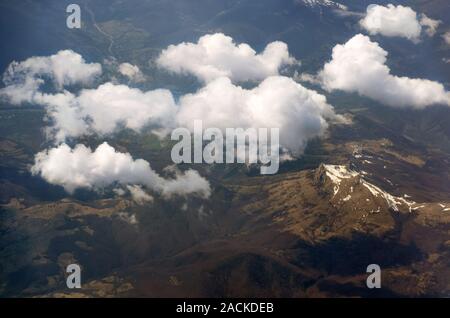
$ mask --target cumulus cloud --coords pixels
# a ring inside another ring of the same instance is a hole
[[[41,93],[39,85],[26,84],[27,90],[33,92],[26,98],[35,103],[44,105],[51,123],[47,129],[49,137],[59,143],[64,142],[70,137],[92,134],[107,135],[122,127],[128,128],[138,132],[147,125],[152,127],[154,132],[163,134],[178,126],[191,127],[195,119],[202,119],[205,127],[232,128],[280,128],[280,140],[282,145],[297,154],[301,153],[309,139],[322,135],[328,125],[327,120],[341,118],[336,115],[324,96],[305,88],[291,79],[280,76],[269,76],[253,89],[244,89],[232,83],[232,79],[220,77],[210,81],[206,86],[195,93],[184,95],[177,104],[169,90],[159,89],[145,92],[125,85],[117,85],[108,82],[95,88],[83,89],[76,93],[71,93],[65,90],[53,94]],[[247,44],[235,45],[232,40],[221,33],[200,38],[199,44],[182,44],[182,46],[194,46],[194,50],[208,48],[209,60],[216,69],[221,69],[236,79],[253,79],[277,72],[281,61],[290,59],[286,47],[282,44],[283,49],[277,53],[280,43],[272,43],[267,46],[264,52],[258,55]],[[231,54],[230,60],[224,64],[219,60],[226,55]],[[218,47],[223,47],[224,42],[228,47],[220,55]],[[179,182],[172,186],[177,187]]]
[[[138,131],[146,125],[151,125],[163,127],[172,127],[172,121],[175,116],[176,108],[175,102],[170,91],[165,89],[158,89],[144,92],[138,89],[129,87],[125,85],[117,85],[110,83],[106,83],[95,89],[84,89],[80,93],[72,102],[82,117],[89,118],[89,127],[97,133],[104,134],[108,134],[114,131],[119,124],[123,124],[127,128]]]
[[[59,142],[65,141],[68,137],[77,137],[82,135],[95,134],[105,135],[113,133],[119,127],[125,127],[138,132],[147,125],[151,125],[156,133],[165,134],[169,128],[173,127],[173,122],[176,111],[176,104],[170,91],[165,89],[158,89],[144,92],[138,89],[129,87],[125,85],[118,85],[107,82],[94,89],[83,89],[76,95],[66,91],[56,94],[45,94],[38,91],[32,93],[31,102],[46,106],[47,114],[52,123],[47,129],[49,138]]]
[[[127,188],[131,195],[134,202],[141,205],[147,202],[153,202],[153,197],[144,191],[141,186],[137,185],[127,185]]]
[[[46,106],[47,119],[50,119],[51,124],[45,128],[45,131],[48,139],[58,142],[64,141],[69,137],[74,137],[86,134],[90,131],[89,124],[83,116],[78,107],[76,107],[76,96],[66,91],[64,93],[52,94],[48,94],[36,93],[32,102]]]
[[[83,89],[75,94],[63,89],[65,85],[80,84],[91,84],[94,78],[101,73],[101,65],[97,63],[88,63],[78,54],[68,49],[47,57],[33,57],[19,63],[15,62],[11,63],[5,72],[3,79],[6,86],[0,90],[0,95],[7,98],[11,104],[33,103],[45,106],[52,123],[47,129],[48,136],[58,142],[64,141],[68,138],[92,133],[105,134],[111,133],[120,125],[139,132],[145,125],[152,125],[161,129],[154,132],[165,133],[165,129],[172,126],[172,121],[175,115],[176,108],[174,99],[170,91],[162,89],[158,89],[146,92],[123,85],[116,85],[109,82],[92,89]],[[119,69],[128,76],[136,78],[141,74],[138,68],[125,62]],[[52,80],[56,85],[56,93],[44,93],[40,87],[45,83],[45,78]]]
[[[421,14],[421,17],[419,22],[425,29],[425,33],[430,37],[434,36],[438,27],[438,26],[443,22],[439,20],[435,20],[431,18],[430,18],[424,14]]]
[[[151,197],[147,190],[164,196],[196,194],[206,197],[211,193],[209,183],[194,170],[172,172],[173,176],[166,178],[161,176],[152,169],[147,161],[140,159],[134,160],[129,153],[119,153],[105,142],[93,150],[80,144],[71,149],[65,142],[67,138],[95,133],[101,135],[110,134],[122,126],[138,132],[148,124],[154,131],[164,133],[173,128],[181,126],[192,128],[194,120],[203,119],[204,127],[231,128],[280,128],[280,143],[294,154],[300,154],[309,139],[322,135],[328,126],[327,120],[340,120],[324,96],[306,88],[289,78],[275,75],[281,65],[292,63],[284,43],[276,42],[270,43],[262,53],[257,54],[246,44],[234,45],[232,39],[221,34],[201,37],[197,44],[181,44],[181,49],[185,46],[193,49],[192,54],[206,54],[205,60],[199,62],[199,73],[194,74],[208,82],[206,86],[194,93],[182,96],[177,104],[170,91],[162,89],[146,91],[108,82],[95,88],[84,88],[72,93],[65,89],[66,85],[92,83],[92,79],[101,73],[100,65],[86,63],[81,56],[71,51],[61,51],[49,57],[32,58],[20,63],[12,63],[4,77],[6,86],[1,93],[9,97],[12,103],[29,102],[45,106],[50,123],[47,132],[60,145],[40,152],[35,157],[35,162],[31,170],[34,175],[39,175],[49,183],[62,186],[71,194],[78,188],[97,189],[110,186],[128,190],[137,203],[148,201]],[[244,81],[262,79],[261,83],[252,89],[245,89],[234,84],[231,80]],[[122,67],[121,73],[130,78],[141,71],[130,64]],[[43,93],[43,85],[49,78],[55,83],[56,93]],[[180,72],[196,72],[192,65]],[[65,58],[73,68],[60,65]],[[176,54],[180,46],[172,46]]]
[[[54,94],[41,93],[38,85],[29,85],[29,91],[33,91],[28,99],[37,104],[45,105],[51,123],[47,129],[48,137],[58,142],[64,142],[70,137],[92,134],[106,135],[112,133],[122,126],[138,132],[147,125],[152,127],[154,132],[164,134],[174,127],[192,125],[194,119],[203,119],[205,127],[233,127],[252,128],[264,127],[271,128],[280,127],[282,145],[297,153],[301,152],[308,139],[321,135],[328,126],[326,120],[334,116],[333,108],[326,103],[325,97],[296,83],[287,77],[273,76],[267,78],[254,89],[247,90],[233,84],[231,80],[225,77],[218,78],[196,93],[182,96],[177,104],[169,90],[159,89],[145,92],[125,85],[117,85],[108,82],[95,88],[83,89],[77,93],[71,93],[65,90]],[[261,57],[253,55],[257,60]]]
[[[44,80],[36,78],[29,76],[25,76],[20,80],[16,82],[9,79],[5,80],[5,74],[4,79],[5,87],[0,89],[0,96],[8,100],[11,104],[15,105],[19,105],[23,103],[33,103],[37,101],[35,100],[43,95],[39,90],[40,86],[44,83]]]
[[[450,31],[447,32],[442,35],[442,36],[445,42],[449,45],[450,45]]]
[[[114,191],[113,192],[118,196],[123,196],[127,193],[126,192],[124,189],[120,188],[116,188],[112,190]]]
[[[156,62],[159,66],[177,74],[190,74],[195,76],[202,81],[209,82],[220,77],[228,77],[233,81],[240,82],[261,80],[272,75],[277,75],[281,66],[294,63],[295,59],[289,56],[287,44],[278,41],[269,43],[262,53],[257,54],[247,43],[238,44],[234,43],[232,38],[221,33],[217,33],[200,37],[197,43],[188,43],[184,42],[177,45],[170,45],[167,49],[163,50]]]
[[[381,5],[368,5],[366,16],[359,21],[360,25],[372,35],[379,34],[389,37],[403,37],[413,41],[418,41],[421,33],[421,25],[417,18],[417,13],[409,7],[401,6],[402,5],[395,6],[389,3],[386,7]]]
[[[53,55],[41,57],[32,57],[20,62],[15,61],[10,64],[4,74],[3,81],[7,89],[2,89],[1,94],[9,97],[13,103],[17,104],[25,101],[32,102],[33,95],[43,83],[42,77],[50,78],[55,84],[57,89],[62,89],[64,86],[78,84],[88,85],[92,83],[96,77],[102,73],[102,66],[98,63],[86,63],[82,56],[70,50],[62,50]]]
[[[35,162],[31,169],[33,175],[39,175],[49,183],[62,186],[67,192],[72,193],[79,188],[93,189],[106,187],[117,183],[124,185],[142,185],[166,197],[174,195],[185,195],[194,193],[207,198],[210,194],[210,184],[194,170],[189,170],[173,179],[165,179],[155,172],[147,161],[140,159],[134,160],[129,153],[120,153],[105,142],[97,147],[94,151],[81,144],[72,149],[67,144],[62,144],[55,148],[39,152],[35,157]],[[132,188],[136,194],[136,188]]]
[[[7,98],[10,103],[19,105],[26,102],[46,106],[47,116],[51,121],[50,126],[46,129],[49,139],[53,139],[57,142],[63,142],[69,137],[76,137],[87,134],[111,134],[119,125],[139,132],[145,125],[151,125],[155,128],[154,132],[164,134],[168,128],[173,126],[172,122],[175,116],[176,108],[175,102],[170,91],[162,89],[158,89],[146,92],[123,85],[116,85],[109,82],[92,89],[83,89],[77,93],[71,93],[63,86],[75,84],[91,84],[94,78],[101,73],[101,65],[97,63],[86,63],[82,56],[70,50],[65,50],[46,57],[32,57],[20,63],[16,62],[11,63],[4,74],[3,79],[6,86],[0,90],[0,95]],[[122,63],[119,68],[124,75],[136,79],[142,74],[138,68],[128,63]],[[45,83],[45,79],[52,80],[56,85],[56,93],[44,93],[41,87]]]
[[[145,80],[144,76],[140,70],[138,66],[130,64],[131,63],[123,63],[119,65],[118,70],[122,75],[135,82],[141,82]]]
[[[336,45],[333,49],[331,61],[325,64],[323,69],[318,76],[324,88],[329,91],[336,90],[342,90],[348,92],[355,92],[373,99],[390,106],[397,107],[404,107],[423,108],[430,105],[439,104],[450,105],[450,93],[446,91],[443,85],[437,82],[424,79],[419,79],[395,76],[390,73],[389,67],[385,64],[388,53],[379,46],[377,42],[372,42],[368,37],[361,34],[358,34],[342,45]]]
[[[232,84],[231,80],[225,77],[216,79],[195,93],[186,95],[181,98],[179,104],[180,109],[176,116],[178,124],[193,130],[194,120],[201,119],[204,127],[216,127],[222,129],[237,127],[246,128],[280,128],[280,144],[295,153],[301,153],[308,140],[323,134],[328,126],[326,119],[338,119],[334,112],[333,107],[328,104],[324,96],[306,88],[289,78],[280,76],[273,76],[266,79],[256,87],[248,90]]]

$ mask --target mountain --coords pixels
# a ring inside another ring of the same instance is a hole
[[[13,199],[3,206],[2,221],[2,259],[3,287],[3,295],[42,295],[63,297],[120,296],[186,296],[193,297],[218,296],[223,297],[268,296],[287,297],[335,296],[393,297],[404,296],[442,296],[448,294],[447,266],[449,254],[450,197],[426,201],[416,199],[416,190],[402,188],[401,194],[392,193],[383,188],[399,189],[395,186],[399,179],[394,175],[375,173],[377,162],[381,161],[392,168],[405,163],[414,171],[425,165],[419,158],[397,156],[389,141],[382,140],[376,143],[342,146],[351,160],[345,164],[320,164],[317,168],[283,173],[274,177],[239,177],[226,180],[207,203],[188,202],[186,211],[179,207],[183,202],[156,202],[150,206],[142,206],[125,199],[104,199],[85,202],[67,198],[45,203]],[[66,292],[62,271],[69,262],[81,262],[88,287],[77,293]],[[383,290],[373,292],[365,288],[365,268],[373,262],[383,267]]]

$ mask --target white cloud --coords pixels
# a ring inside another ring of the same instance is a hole
[[[364,17],[365,15],[364,13],[353,11],[346,10],[340,9],[335,9],[333,12],[339,17],[345,18],[350,17]]]
[[[43,94],[39,92],[39,88],[44,82],[44,80],[37,78],[26,76],[21,80],[17,81],[7,80],[3,80],[7,86],[0,89],[0,97],[6,98],[11,104],[15,105],[19,105],[23,103],[31,103],[35,102],[36,95],[40,96]],[[6,72],[4,77],[6,77]]]
[[[122,220],[132,225],[137,225],[138,223],[138,221],[135,214],[133,214],[131,215],[125,212],[119,212],[118,215]],[[139,204],[143,204],[143,202],[141,203],[137,203]]]
[[[141,186],[137,185],[127,185],[127,188],[131,195],[133,199],[136,203],[141,205],[145,203],[146,202],[153,202],[153,197],[144,191]]]
[[[56,94],[44,94],[37,91],[29,93],[31,102],[46,106],[47,114],[52,121],[52,125],[47,128],[50,139],[60,142],[64,141],[69,137],[76,137],[93,133],[104,135],[112,133],[121,125],[138,132],[147,125],[152,125],[157,133],[167,133],[167,129],[172,128],[176,110],[176,105],[170,90],[158,89],[144,92],[138,89],[129,87],[125,85],[116,85],[108,82],[94,89],[82,89],[77,96],[66,91]],[[6,86],[5,90],[10,89]]]
[[[63,87],[76,84],[89,85],[102,73],[102,66],[98,63],[86,63],[82,56],[70,50],[62,50],[53,55],[42,57],[32,57],[20,62],[13,61],[8,67],[3,76],[4,88],[0,89],[0,96],[5,97],[11,104],[18,105],[24,103],[31,103],[44,104],[51,101],[55,101],[65,99],[67,102],[72,94],[66,91],[63,91]],[[55,89],[61,93],[55,95],[42,93],[40,89],[45,82],[44,78],[51,80],[55,85]]]
[[[86,63],[82,56],[70,50],[63,50],[53,55],[45,57],[32,57],[22,62],[12,62],[4,74],[3,79],[6,86],[0,90],[0,96],[6,97],[11,104],[32,103],[46,106],[47,115],[53,123],[47,128],[48,137],[58,142],[64,141],[68,138],[92,133],[105,134],[111,133],[120,125],[139,132],[147,124],[164,128],[170,127],[176,111],[175,102],[170,91],[161,89],[144,92],[124,85],[117,85],[110,83],[103,84],[94,89],[83,89],[76,95],[62,88],[67,85],[78,84],[88,85],[101,73],[101,65],[97,63]],[[142,75],[137,67],[124,62],[120,67],[122,73],[133,78]],[[45,82],[42,77],[55,81],[57,92],[53,94],[42,92],[41,87]]]
[[[170,45],[167,49],[163,50],[157,61],[158,65],[174,73],[181,74],[192,74],[202,81],[207,82],[225,76],[236,82],[253,81],[261,80],[269,76],[278,74],[279,69],[282,65],[295,63],[295,59],[289,56],[287,44],[277,41],[268,44],[262,53],[258,54],[246,43],[238,44],[234,43],[232,38],[221,33],[201,36],[197,43],[188,43],[184,42],[177,45]]]
[[[123,63],[119,65],[118,69],[121,74],[131,80],[135,82],[141,82],[145,80],[144,76],[140,70],[138,66],[130,64],[131,63]]]
[[[84,89],[74,94],[64,90],[55,94],[42,93],[37,85],[24,85],[30,88],[27,99],[34,103],[44,105],[51,123],[47,129],[49,137],[57,142],[64,142],[70,137],[92,134],[108,135],[120,127],[125,127],[139,132],[144,126],[151,125],[154,132],[165,133],[170,129],[179,126],[190,127],[195,119],[203,119],[205,127],[280,128],[280,140],[282,145],[296,154],[300,154],[309,139],[322,135],[328,125],[326,120],[338,118],[324,96],[305,88],[291,79],[280,76],[269,76],[256,87],[248,90],[232,84],[232,80],[225,77],[217,78],[195,93],[182,96],[177,106],[170,91],[161,89],[144,92],[127,86],[107,83],[91,89]],[[217,34],[201,38],[198,42],[211,44],[208,39],[219,37],[218,46],[223,45],[222,40],[232,46],[223,52],[232,51],[234,55],[243,55],[243,60],[232,56],[231,69],[235,75],[242,79],[241,69],[236,66],[247,61],[259,61],[251,67],[263,68],[261,75],[272,73],[258,63],[262,61],[267,64],[269,60],[274,61],[273,73],[277,73],[280,59],[274,58],[277,54],[273,53],[278,44],[271,43],[261,55],[255,55],[251,48],[244,44],[236,46],[230,38]],[[287,46],[284,50],[288,59]],[[238,59],[240,63],[234,64]]]
[[[450,45],[450,31],[447,32],[442,35],[442,36],[445,42],[449,45]]]
[[[442,22],[443,21],[437,20],[433,20],[435,19],[430,18],[424,14],[421,14],[420,23],[425,29],[426,34],[430,37],[434,36],[438,27]]]
[[[80,55],[68,49],[47,57],[33,57],[19,63],[15,62],[11,63],[3,76],[6,87],[0,89],[0,96],[6,97],[12,104],[30,103],[44,105],[51,123],[47,129],[48,137],[58,142],[63,142],[69,137],[76,137],[87,134],[110,134],[120,125],[139,132],[146,124],[162,129],[154,132],[165,133],[165,129],[172,127],[172,123],[176,110],[175,102],[170,91],[161,89],[144,92],[124,85],[116,85],[108,82],[93,89],[83,89],[75,94],[63,89],[65,85],[78,84],[88,85],[101,73],[101,65],[97,63],[87,64]],[[125,62],[121,67],[123,73],[136,78],[140,73],[138,68]],[[53,94],[43,92],[41,87],[45,82],[44,78],[55,82],[57,91]]]
[[[176,108],[175,102],[170,91],[165,89],[158,89],[144,92],[138,89],[129,87],[125,85],[115,85],[111,83],[106,83],[95,89],[86,89],[81,91],[74,101],[76,105],[83,117],[88,117],[91,119],[90,128],[96,132],[102,134],[108,134],[114,131],[121,122],[126,127],[133,130],[138,131],[148,124],[163,127],[172,127],[172,121],[175,116]]]
[[[48,140],[53,140],[59,142],[65,141],[69,137],[74,137],[89,133],[90,130],[89,125],[76,105],[76,96],[66,91],[62,93],[54,94],[35,94],[33,102],[46,106],[47,119],[51,119],[51,124],[45,128]]]
[[[235,127],[248,128],[280,128],[280,142],[283,147],[289,148],[292,152],[297,154],[302,152],[308,140],[314,137],[322,135],[328,126],[326,119],[334,119],[339,118],[334,114],[333,107],[327,104],[325,96],[321,95],[314,91],[305,88],[288,77],[274,76],[266,79],[258,86],[249,90],[233,85],[230,79],[224,77],[216,79],[195,93],[183,96],[180,100],[180,109],[177,115],[178,125],[193,130],[193,122],[197,119],[202,119],[204,128],[215,127],[222,129]]]
[[[189,170],[173,179],[165,179],[152,170],[149,163],[142,159],[134,160],[130,154],[117,152],[105,142],[97,147],[94,151],[80,144],[72,150],[67,144],[62,144],[55,148],[39,152],[35,157],[35,162],[31,170],[34,175],[39,175],[49,183],[63,186],[67,192],[72,193],[78,188],[97,189],[118,183],[124,185],[142,185],[166,197],[174,195],[185,195],[194,193],[206,197],[210,194],[209,183],[195,171]]]
[[[421,26],[417,18],[417,13],[409,7],[401,6],[402,5],[395,6],[389,3],[387,7],[379,5],[368,5],[366,16],[360,21],[360,25],[372,35],[379,34],[389,37],[403,37],[413,41],[418,41],[421,33]]]
[[[323,69],[318,75],[324,88],[329,91],[336,90],[341,90],[349,92],[356,92],[390,106],[397,107],[404,107],[423,108],[430,105],[439,104],[450,105],[450,93],[446,91],[442,84],[429,80],[395,76],[391,74],[389,67],[385,64],[388,53],[384,50],[375,42],[371,42],[369,38],[359,33],[343,45],[336,45],[333,49],[332,60],[324,65]]]
[[[120,197],[120,196],[124,196],[126,193],[126,191],[124,189],[120,188],[116,188],[114,189],[113,190],[113,191],[116,195]]]
[[[122,126],[138,132],[147,125],[154,127],[154,132],[165,133],[176,126],[191,125],[194,119],[203,119],[205,124],[210,127],[240,127],[244,128],[273,127],[281,128],[280,136],[283,146],[287,147],[295,153],[301,152],[309,139],[322,134],[327,127],[326,119],[334,116],[332,107],[326,103],[326,97],[305,88],[286,77],[274,76],[266,79],[256,88],[249,90],[233,85],[230,79],[224,77],[216,79],[194,94],[189,94],[180,98],[179,106],[176,104],[170,91],[162,89],[144,92],[127,86],[107,83],[91,89],[83,89],[75,95],[65,90],[56,94],[47,94],[40,92],[39,85],[30,85],[28,100],[45,106],[51,123],[47,129],[49,138],[62,143],[68,138],[96,133],[102,135],[110,134]]]
[[[20,62],[15,61],[10,64],[4,75],[3,80],[6,85],[13,84],[19,78],[23,78],[22,83],[38,77],[47,76],[54,81],[58,88],[68,85],[79,84],[91,84],[95,77],[101,74],[102,70],[100,63],[86,63],[82,56],[70,50],[62,50],[53,55],[42,57],[32,57]]]

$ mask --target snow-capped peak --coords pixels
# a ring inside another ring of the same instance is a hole
[[[406,206],[410,212],[421,207],[416,202],[392,195],[375,185],[364,179],[364,173],[357,172],[349,169],[343,165],[327,165],[323,164],[325,175],[330,179],[334,186],[333,191],[334,193],[333,198],[340,192],[349,192],[347,193],[341,193],[342,196],[346,196],[341,199],[345,202],[350,200],[352,196],[351,195],[355,186],[361,185],[367,189],[373,197],[384,199],[390,208],[395,211],[400,211],[399,206]],[[341,191],[343,180],[358,177],[355,181],[354,186],[350,187],[350,191],[348,191],[348,185]]]
[[[324,6],[339,9],[343,10],[347,10],[348,9],[345,5],[329,0],[299,0],[299,2],[303,2],[306,5],[311,7],[320,6]]]

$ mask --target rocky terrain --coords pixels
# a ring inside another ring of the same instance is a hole
[[[405,163],[421,171],[428,163],[418,157],[397,155],[388,139],[338,146],[351,160],[345,164],[320,164],[317,168],[285,173],[270,177],[234,177],[217,187],[211,202],[203,202],[200,209],[190,202],[173,202],[163,208],[156,202],[150,206],[142,206],[126,199],[105,199],[86,202],[65,198],[47,203],[36,203],[27,197],[11,198],[2,207],[2,256],[10,261],[2,263],[2,294],[11,295],[74,297],[163,296],[240,296],[314,297],[337,296],[443,296],[448,294],[450,286],[448,271],[450,236],[450,200],[436,193],[436,199],[422,200],[419,190],[406,191],[404,186],[397,186],[398,178],[394,173],[379,175],[376,165],[379,161],[394,168]],[[83,264],[83,278],[88,287],[69,293],[65,287],[64,267],[72,262]],[[379,264],[383,270],[383,289],[370,291],[365,286],[367,264]],[[10,151],[7,155],[21,155]]]

